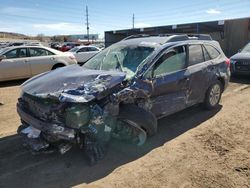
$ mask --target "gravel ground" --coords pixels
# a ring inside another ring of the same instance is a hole
[[[0,187],[83,187],[87,186],[94,187],[217,187],[250,187],[250,78],[238,78],[232,80],[228,88],[223,95],[221,105],[219,108],[212,111],[204,111],[198,106],[190,108],[160,120],[159,121],[159,130],[157,135],[147,140],[146,144],[142,147],[136,147],[128,145],[124,143],[112,142],[106,157],[95,166],[89,167],[81,151],[75,148],[64,155],[57,154],[43,155],[32,155],[22,147],[20,137],[16,135],[16,130],[20,122],[16,112],[15,106],[19,95],[19,85],[21,82],[14,82],[0,83],[0,105]]]

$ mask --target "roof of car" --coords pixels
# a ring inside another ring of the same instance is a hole
[[[42,48],[50,51],[56,54],[63,54],[63,52],[57,50],[44,46],[31,46],[33,45],[29,46],[27,45],[24,45],[20,46],[16,46],[6,47],[5,50],[6,48],[5,53],[8,49],[9,50],[20,48]]]
[[[150,45],[162,45],[166,43],[174,42],[189,41],[194,40],[198,41],[196,40],[202,41],[200,40],[208,41],[212,41],[212,39],[210,35],[198,34],[188,34],[190,35],[184,34],[175,34],[171,35],[167,34],[161,35],[150,35],[142,34],[140,35],[133,35],[126,38],[121,41],[120,43],[123,43],[133,45],[133,44],[136,45],[144,43]]]

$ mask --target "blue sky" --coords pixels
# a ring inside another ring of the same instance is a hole
[[[250,17],[250,0],[164,0],[81,0],[0,0],[0,31],[16,32],[31,35],[44,34],[48,35],[65,34],[79,34],[86,33],[85,16],[85,6],[88,5],[89,11],[90,33],[97,33],[103,36],[104,31],[111,30],[127,29],[132,27],[132,15],[135,14],[135,27],[139,28],[162,25],[168,25],[206,21],[230,19],[244,17]]]

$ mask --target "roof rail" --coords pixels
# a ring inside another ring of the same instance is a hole
[[[175,33],[171,33],[169,34],[142,34],[132,35],[127,37],[123,39],[123,41],[126,40],[137,38],[154,37],[152,36],[159,37],[169,37],[169,39],[165,42],[174,42],[188,40],[212,40],[211,36],[208,34],[189,34]]]
[[[212,37],[208,34],[187,34],[189,38],[197,38],[197,40],[212,40]]]

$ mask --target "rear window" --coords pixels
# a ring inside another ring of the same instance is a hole
[[[216,50],[213,46],[209,45],[205,45],[205,47],[207,50],[211,58],[212,59],[213,59],[217,58],[220,54],[217,49]]]

